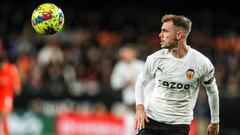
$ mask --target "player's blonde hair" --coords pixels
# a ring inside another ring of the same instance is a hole
[[[173,23],[173,25],[183,28],[183,29],[187,35],[190,33],[192,24],[192,21],[188,18],[184,16],[169,14],[167,14],[163,16],[162,19],[162,23],[169,22],[167,21],[172,21]]]

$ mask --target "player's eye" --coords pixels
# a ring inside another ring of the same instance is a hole
[[[167,32],[167,30],[165,29],[161,29],[162,32]]]

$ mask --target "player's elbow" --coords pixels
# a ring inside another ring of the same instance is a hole
[[[209,84],[205,86],[207,93],[207,94],[216,95],[214,94],[218,95],[218,88],[216,84],[217,83],[211,83],[213,84]]]

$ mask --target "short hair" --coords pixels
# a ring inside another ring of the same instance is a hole
[[[169,22],[167,21],[172,21],[173,23],[173,25],[183,28],[184,31],[188,34],[190,33],[192,24],[192,21],[188,18],[184,16],[180,15],[167,14],[163,16],[162,19],[162,23]]]
[[[133,52],[136,56],[138,55],[138,51],[137,48],[136,48],[134,43],[127,43],[122,47],[120,48],[119,52],[120,52],[124,50],[129,50]]]

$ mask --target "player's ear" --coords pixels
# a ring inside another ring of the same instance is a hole
[[[176,39],[179,40],[184,37],[184,33],[182,31],[178,31],[176,35]]]

